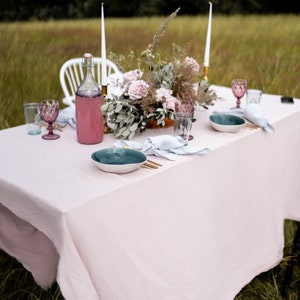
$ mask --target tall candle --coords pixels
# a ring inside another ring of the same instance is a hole
[[[209,16],[207,32],[206,43],[204,59],[204,67],[209,67],[209,62],[210,50],[211,32],[212,14],[212,4],[213,3],[209,2],[210,7],[209,8]]]
[[[101,81],[102,86],[107,86],[107,76],[106,57],[106,47],[105,34],[104,15],[104,3],[102,3],[101,12],[101,54],[102,60],[101,71],[101,75],[102,83]]]

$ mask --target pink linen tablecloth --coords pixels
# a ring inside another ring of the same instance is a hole
[[[24,125],[0,131],[1,154],[0,185],[0,247],[23,263],[41,286],[48,287],[56,276],[65,299],[144,300],[232,299],[256,275],[271,268],[280,262],[284,245],[283,224],[285,219],[300,220],[300,187],[298,177],[300,173],[300,101],[296,99],[294,105],[280,104],[280,96],[263,94],[261,104],[266,117],[275,128],[275,133],[271,134],[259,129],[244,128],[235,134],[217,132],[209,126],[208,117],[215,110],[229,110],[235,102],[230,89],[225,87],[212,86],[223,99],[207,111],[198,113],[197,120],[193,125],[191,145],[211,148],[212,152],[206,155],[179,156],[175,162],[158,157],[150,158],[164,165],[156,170],[140,169],[131,173],[120,175],[102,172],[93,165],[90,154],[100,149],[113,146],[115,140],[112,135],[105,135],[104,143],[88,146],[77,143],[75,129],[67,128],[61,134],[61,138],[55,141],[45,141],[39,136],[28,136]],[[162,134],[173,134],[173,128],[149,130],[135,137],[134,141],[144,142],[148,136]]]

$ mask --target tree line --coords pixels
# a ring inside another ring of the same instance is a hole
[[[129,0],[127,1],[121,0],[43,0],[1,0],[0,5],[0,21],[19,21],[38,20],[61,19],[71,19],[96,18],[100,16],[101,2],[104,2],[105,12],[105,17],[127,17],[150,16],[166,16],[180,7],[180,15],[199,15],[208,13],[208,0]],[[228,15],[235,14],[299,14],[299,2],[295,0],[276,1],[272,0],[210,0],[213,4],[213,10],[215,14],[224,14]]]

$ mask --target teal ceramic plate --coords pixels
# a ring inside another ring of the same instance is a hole
[[[222,132],[227,132],[234,133],[236,132],[245,125],[245,120],[242,118],[235,115],[225,114],[214,114],[209,116],[209,118],[211,126],[216,130]]]
[[[139,151],[131,149],[121,148],[107,148],[94,152],[91,157],[97,167],[101,170],[107,172],[116,173],[121,174],[131,172],[139,168],[147,159],[146,155]]]

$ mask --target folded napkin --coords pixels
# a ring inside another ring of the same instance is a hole
[[[126,140],[119,140],[114,143],[114,147],[128,147],[133,149],[138,150],[148,155],[162,156],[170,160],[176,160],[178,155],[183,155],[194,154],[203,155],[209,153],[211,149],[207,148],[193,147],[186,145],[184,140],[182,137],[178,136],[175,137],[170,135],[159,135],[161,136],[150,137],[146,140],[144,144]]]
[[[236,115],[246,119],[252,123],[268,132],[272,133],[275,132],[275,128],[270,124],[266,118],[263,113],[260,105],[259,104],[251,103],[244,109],[240,108],[236,109],[232,109],[231,111],[223,112],[214,111],[215,114],[227,114]]]
[[[73,106],[70,106],[61,110],[60,111],[56,120],[56,123],[60,125],[62,125],[69,124],[71,127],[76,128],[76,116],[75,105],[71,105]]]
[[[248,105],[247,106],[244,110],[244,117],[251,122],[256,125],[260,127],[266,131],[272,133],[276,130],[274,128],[270,123],[269,125],[268,121],[263,114],[261,107],[259,104],[252,103]]]

